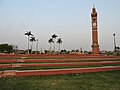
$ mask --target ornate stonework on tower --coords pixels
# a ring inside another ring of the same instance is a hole
[[[95,54],[99,54],[99,50],[98,39],[98,33],[97,29],[98,31],[97,26],[97,14],[96,9],[93,5],[91,16],[92,22],[92,53]]]

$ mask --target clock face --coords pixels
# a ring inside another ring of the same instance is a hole
[[[93,44],[96,46],[96,43]]]
[[[93,26],[96,26],[96,23],[93,23]]]

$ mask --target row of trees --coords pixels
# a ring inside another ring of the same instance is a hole
[[[53,34],[48,41],[49,44],[50,42],[50,52],[55,52],[55,44],[58,43],[59,47],[58,45],[58,52],[60,52],[60,45],[61,45],[63,41],[62,42],[62,38],[58,38],[59,37],[55,34]],[[36,41],[37,42],[36,45],[36,50],[38,53],[38,39],[36,39],[32,33],[30,32],[32,31],[29,31],[25,32],[25,35],[29,36],[28,37],[28,50],[27,51],[29,55],[31,50],[31,54],[32,54],[33,41],[34,43]],[[29,47],[30,45],[29,44],[31,41],[31,49]],[[52,48],[52,43],[53,45],[53,51]],[[57,41],[56,40],[57,38]]]
[[[10,54],[10,53],[16,53],[16,54],[18,53],[17,50],[18,47],[14,45],[9,45],[9,44],[0,44],[0,53],[7,53],[7,54]],[[78,49],[77,50],[71,50],[71,51],[68,51],[65,49],[64,50],[60,50],[60,52],[59,53],[61,53],[61,54],[71,54],[72,53],[74,54],[74,53],[77,53],[78,52],[81,53],[81,54],[84,53],[84,54],[92,54],[92,52],[89,51],[82,51],[82,50],[78,50]],[[106,55],[114,55],[114,52],[113,51],[105,51],[104,50],[100,52],[101,54],[106,54]],[[31,38],[30,40],[35,41],[35,38]],[[44,53],[49,53],[49,51],[45,50]],[[23,53],[25,54],[26,52],[25,50]],[[120,53],[117,53],[118,55],[120,55]],[[57,42],[59,42],[59,38]],[[33,39],[33,40],[32,40]],[[51,40],[52,41],[52,40]],[[61,41],[60,41],[61,42]],[[53,43],[53,42],[52,42]]]
[[[59,53],[60,51],[60,44],[62,44],[63,40],[62,42],[62,38],[58,38],[59,37],[55,34],[53,34],[48,41],[49,44],[50,42],[50,53],[52,50],[52,43],[54,45],[53,48],[54,46],[53,50],[55,53],[55,43],[58,43],[59,44],[58,51]],[[57,42],[56,40],[57,39]]]

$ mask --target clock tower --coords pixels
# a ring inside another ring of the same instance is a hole
[[[99,54],[99,50],[98,39],[98,33],[97,29],[98,31],[97,24],[97,15],[96,8],[93,6],[91,14],[92,24],[92,54]]]

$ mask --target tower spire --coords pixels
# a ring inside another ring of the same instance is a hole
[[[95,13],[97,13],[96,10],[94,3],[93,5],[92,12]]]
[[[95,5],[93,3],[93,8],[95,8]]]

